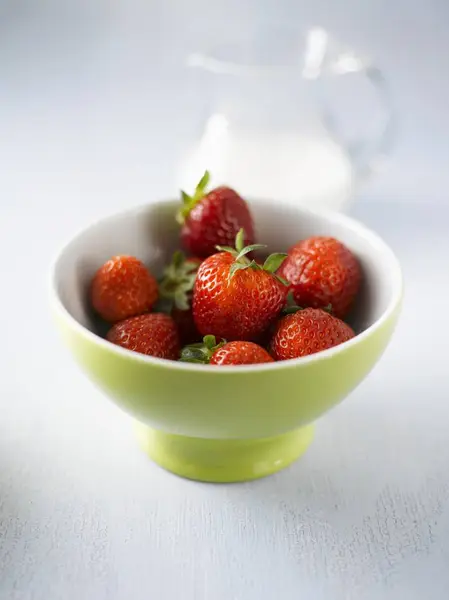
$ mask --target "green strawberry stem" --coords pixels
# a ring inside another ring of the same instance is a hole
[[[206,335],[201,343],[192,344],[187,346],[182,349],[180,361],[199,364],[209,364],[210,361],[214,353],[226,343],[224,339],[220,342],[218,344],[214,335]]]
[[[197,264],[187,261],[183,252],[177,251],[173,255],[171,263],[165,268],[162,278],[159,283],[159,294],[164,312],[170,312],[174,306],[181,310],[186,310],[190,309],[189,294],[193,289],[197,270]]]
[[[263,265],[259,265],[255,260],[250,260],[246,255],[256,250],[266,248],[265,244],[254,244],[244,247],[244,240],[245,234],[243,229],[240,229],[236,236],[235,244],[235,248],[224,246],[216,246],[217,250],[230,253],[234,257],[235,261],[230,268],[229,277],[232,278],[237,271],[250,268],[254,270],[263,270],[273,275],[284,285],[290,285],[287,281],[276,274],[277,271],[287,257],[286,253],[273,253],[267,257]]]
[[[184,224],[184,223],[191,211],[198,202],[205,196],[205,192],[210,180],[210,173],[206,170],[196,187],[193,196],[188,195],[185,191],[181,190],[182,205],[178,211],[176,215],[176,219],[180,225]]]

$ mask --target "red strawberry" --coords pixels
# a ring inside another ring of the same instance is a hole
[[[210,365],[233,365],[256,364],[261,363],[274,362],[273,358],[268,353],[264,348],[252,342],[242,341],[234,341],[226,344],[215,352],[210,361]]]
[[[330,304],[334,315],[342,319],[349,312],[359,288],[361,279],[361,273],[359,263],[351,251],[339,241],[331,237],[319,237],[310,238],[299,242],[289,250],[287,258],[280,269],[279,274],[291,283],[291,287],[295,301],[298,305],[307,307],[324,308]]]
[[[203,343],[195,344],[185,347],[182,352],[181,357],[181,361],[223,366],[224,365],[238,365],[274,362],[273,359],[264,348],[252,342],[244,341],[221,342],[217,344],[215,336],[209,335],[204,337]]]
[[[243,229],[245,233],[245,244],[252,244],[254,240],[254,229],[252,217],[247,204],[235,191],[228,187],[218,187],[207,193],[205,189],[209,181],[209,173],[206,171],[195,191],[193,196],[189,196],[184,192],[182,192],[183,205],[179,211],[177,218],[182,226],[181,233],[182,244],[187,251],[196,256],[207,257],[215,253],[217,245],[232,245],[239,230]]]
[[[160,313],[150,313],[127,319],[116,324],[111,328],[107,335],[108,341],[125,348],[139,353],[166,359],[175,360],[179,359],[180,348],[179,340],[176,326],[173,320],[170,316]]]
[[[351,327],[336,317],[321,309],[307,308],[285,316],[278,322],[270,346],[270,351],[275,360],[285,360],[307,356],[338,345],[352,338],[355,334]]]
[[[193,257],[185,258],[182,252],[175,252],[172,261],[166,268],[159,286],[159,291],[161,302],[161,306],[165,312],[169,312],[173,318],[177,326],[180,338],[182,344],[188,344],[193,342],[200,338],[194,322],[191,304],[193,293],[193,288],[196,275],[201,259]]]
[[[230,340],[252,340],[264,332],[276,318],[284,305],[288,288],[274,273],[285,258],[284,254],[274,254],[267,258],[263,267],[248,259],[246,255],[260,246],[256,245],[244,247],[242,229],[236,237],[236,249],[219,246],[220,252],[208,258],[200,265],[194,287],[193,312],[196,325],[202,335],[210,334]]]
[[[92,305],[96,312],[105,320],[112,323],[147,312],[152,308],[158,297],[157,281],[140,260],[131,256],[115,256],[108,261],[98,270],[93,279],[91,289],[91,299]]]

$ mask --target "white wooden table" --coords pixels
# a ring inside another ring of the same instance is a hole
[[[399,254],[405,271],[406,297],[403,316],[393,343],[372,375],[348,400],[318,423],[316,441],[302,460],[280,474],[250,484],[213,486],[180,480],[151,464],[135,445],[126,419],[81,376],[56,337],[47,308],[46,277],[51,256],[68,235],[97,216],[172,191],[170,175],[175,151],[190,134],[168,89],[177,89],[168,68],[166,86],[150,86],[138,58],[167,45],[158,27],[146,34],[143,5],[136,3],[134,18],[117,2],[120,18],[81,2],[84,12],[33,13],[15,16],[1,37],[0,246],[1,251],[0,436],[0,599],[63,600],[266,600],[274,598],[320,600],[446,600],[449,596],[449,422],[448,369],[449,227],[448,178],[440,167],[446,161],[449,125],[445,111],[434,114],[449,91],[447,83],[420,90],[393,56],[390,69],[403,81],[398,95],[403,101],[413,89],[424,103],[415,128],[411,118],[419,104],[414,96],[404,108],[406,128],[391,170],[362,195],[352,212],[383,235]],[[442,44],[437,23],[448,14],[445,5],[434,3],[434,45]],[[166,24],[177,3],[168,1],[158,16]],[[422,14],[423,32],[430,17],[417,2],[411,14]],[[426,121],[436,125],[431,145],[423,132]],[[448,46],[439,57],[441,72],[448,73]],[[110,55],[116,58],[114,77],[106,68]],[[432,64],[428,86],[436,83],[437,66]],[[148,58],[152,73],[160,76],[160,66]],[[435,98],[435,109],[429,117],[427,99]],[[174,18],[181,32],[182,5]]]

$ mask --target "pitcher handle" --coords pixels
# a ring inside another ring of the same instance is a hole
[[[382,71],[368,59],[362,58],[351,50],[344,48],[333,40],[323,28],[312,28],[308,33],[306,57],[303,76],[309,79],[320,79],[325,75],[333,77],[357,73],[366,78],[374,90],[382,109],[382,120],[375,134],[361,136],[349,142],[343,142],[343,146],[349,156],[354,168],[356,182],[366,180],[373,172],[377,171],[379,167],[390,154],[396,137],[396,117],[390,91]],[[342,143],[341,127],[338,126],[338,118],[334,110],[330,109],[324,101],[323,114],[323,120],[331,135]]]

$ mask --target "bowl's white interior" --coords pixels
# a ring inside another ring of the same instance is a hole
[[[53,275],[54,290],[65,309],[82,325],[92,331],[102,333],[89,305],[89,288],[92,277],[101,264],[114,255],[123,254],[133,255],[141,259],[157,276],[177,246],[179,230],[173,215],[178,204],[173,202],[160,202],[121,213],[101,220],[79,234],[63,249],[56,262]],[[349,320],[359,333],[377,321],[400,293],[401,281],[399,267],[393,254],[380,238],[353,220],[339,214],[313,212],[303,208],[290,205],[260,203],[252,203],[258,242],[267,244],[269,251],[285,251],[300,239],[313,235],[331,235],[345,243],[358,256],[363,272],[363,283],[355,309]]]

